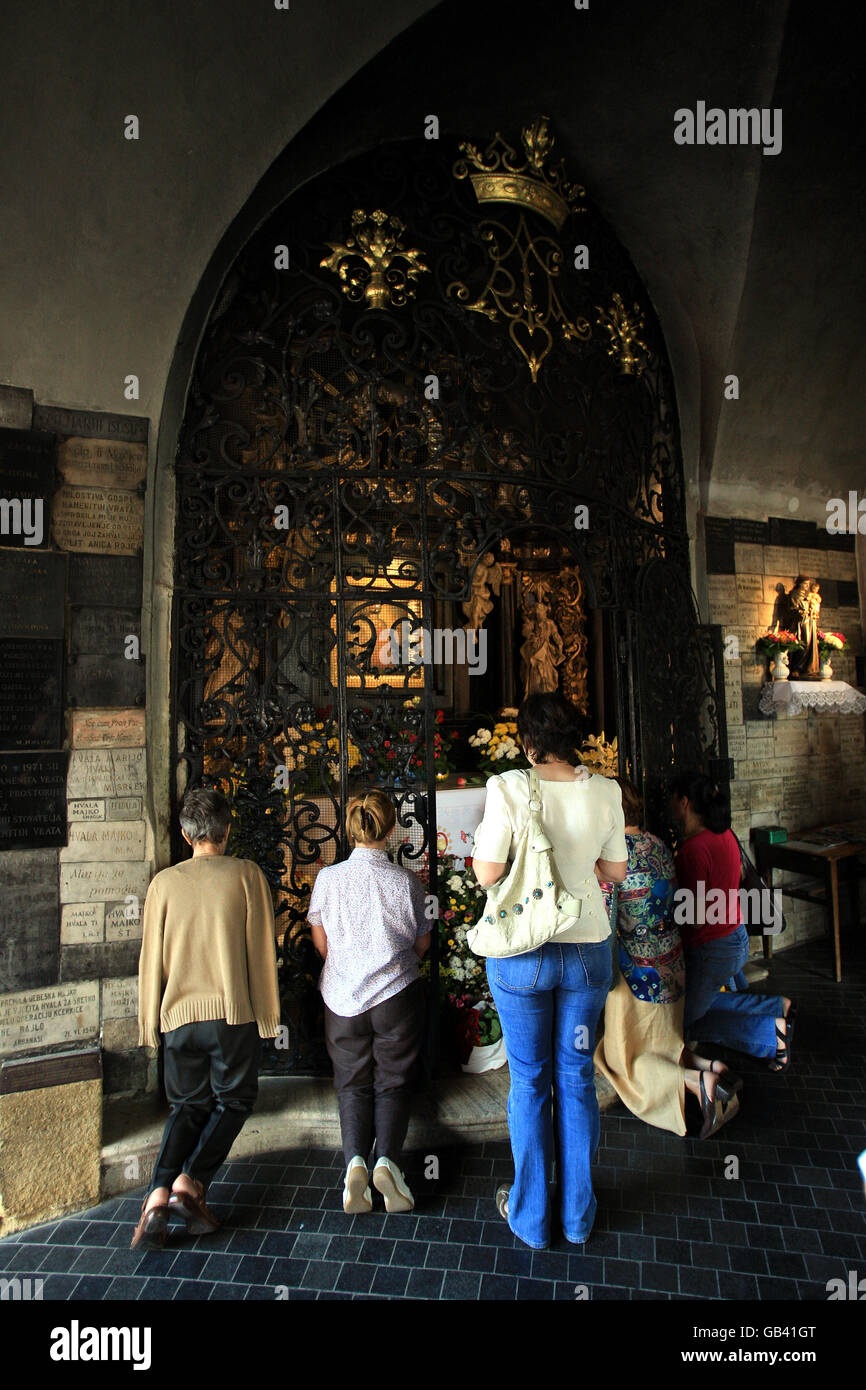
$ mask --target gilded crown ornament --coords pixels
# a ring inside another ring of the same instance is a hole
[[[401,220],[378,209],[368,215],[363,209],[355,209],[351,219],[351,234],[344,243],[326,242],[332,254],[321,259],[320,266],[336,273],[343,283],[343,292],[353,301],[365,300],[370,308],[382,309],[388,306],[401,307],[416,293],[412,281],[429,269],[423,263],[420,250],[403,246],[402,235],[406,228]]]
[[[550,133],[548,116],[539,116],[522,129],[524,157],[520,163],[518,153],[498,132],[482,154],[470,141],[459,146],[462,158],[455,163],[453,171],[457,179],[469,178],[479,203],[512,202],[542,214],[559,232],[570,213],[585,210],[580,204],[585,197],[585,188],[566,179],[563,160],[553,163],[554,136]]]
[[[584,188],[566,179],[563,161],[552,162],[554,141],[547,117],[540,117],[523,128],[524,160],[498,133],[483,154],[468,141],[459,146],[462,157],[452,166],[455,179],[469,178],[480,204],[514,204],[521,208],[515,227],[492,218],[483,220],[478,228],[490,263],[486,283],[474,299],[467,283],[454,280],[446,290],[466,306],[467,310],[507,322],[509,336],[529,367],[532,381],[536,383],[541,366],[553,347],[555,329],[565,341],[590,339],[593,330],[585,318],[570,320],[561,301],[557,284],[563,260],[562,248],[551,236],[531,229],[523,209],[540,214],[559,232],[571,211],[583,211]]]

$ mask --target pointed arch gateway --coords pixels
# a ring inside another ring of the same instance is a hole
[[[276,891],[286,1047],[270,1051],[266,1070],[326,1070],[316,979],[318,964],[304,919],[317,868],[346,852],[342,810],[356,786],[381,785],[393,795],[405,840],[397,855],[437,889],[436,793],[448,768],[468,756],[465,737],[497,709],[520,703],[540,630],[559,635],[542,659],[600,729],[618,736],[621,767],[645,783],[652,818],[662,817],[661,784],[673,765],[726,756],[719,632],[700,629],[690,588],[682,464],[672,379],[662,335],[645,289],[612,231],[555,155],[549,123],[540,117],[513,144],[406,141],[379,148],[323,174],[285,200],[244,247],[222,287],[199,348],[177,454],[172,716],[178,755],[174,794],[201,780],[228,788],[235,804],[234,848],[259,862]],[[475,646],[465,627],[481,623]]]

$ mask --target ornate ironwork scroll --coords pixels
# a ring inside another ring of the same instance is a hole
[[[376,150],[316,179],[285,202],[247,245],[231,272],[201,344],[178,452],[173,697],[178,755],[177,796],[188,781],[210,780],[229,789],[236,811],[234,845],[261,864],[274,890],[280,936],[281,986],[289,1046],[270,1053],[270,1069],[325,1069],[315,957],[305,920],[316,870],[347,853],[343,810],[353,787],[377,782],[398,805],[398,858],[435,881],[437,724],[430,666],[383,657],[383,634],[431,630],[443,608],[465,622],[477,556],[546,552],[555,621],[574,650],[574,695],[581,691],[580,636],[565,620],[579,581],[587,604],[618,616],[646,610],[638,577],[654,564],[678,583],[658,589],[659,622],[673,662],[694,648],[684,628],[681,653],[671,632],[695,621],[677,596],[689,577],[683,482],[673,390],[663,341],[641,282],[616,238],[579,189],[554,188],[569,210],[581,206],[580,238],[591,247],[590,268],[571,274],[563,250],[573,239],[557,208],[499,196],[505,185],[488,186],[509,243],[518,246],[522,224],[536,247],[531,272],[531,334],[519,343],[507,314],[474,312],[486,293],[491,268],[472,182],[453,176],[454,155],[421,141]],[[643,744],[621,696],[620,747],[639,771],[648,760],[666,761],[700,719],[698,687],[669,673],[659,685],[646,651],[635,666]],[[619,293],[624,304],[645,304],[641,374],[625,374],[602,335],[574,331]],[[531,127],[521,173],[536,189],[552,178],[548,135]],[[272,252],[292,228],[290,269],[276,269]],[[375,208],[373,218],[344,239],[350,213]],[[519,170],[501,165],[477,173],[512,178]],[[527,374],[525,348],[544,369]],[[585,509],[589,525],[575,526],[577,507]]]

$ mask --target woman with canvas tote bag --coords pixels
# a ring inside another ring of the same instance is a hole
[[[516,955],[498,945],[492,933],[473,946],[487,955],[488,981],[499,1013],[510,1070],[508,1122],[515,1169],[514,1184],[496,1190],[497,1208],[519,1239],[532,1248],[545,1248],[550,1242],[551,1216],[547,1185],[554,1151],[554,1099],[561,1227],[568,1241],[581,1245],[590,1235],[596,1209],[590,1166],[599,1141],[600,1125],[593,1075],[593,1050],[597,1023],[611,980],[610,927],[596,872],[609,881],[621,882],[626,875],[627,855],[621,799],[618,784],[580,768],[576,751],[585,734],[582,717],[574,706],[558,693],[530,694],[518,713],[518,735],[539,782],[541,843],[550,845],[560,885],[559,903],[573,904],[575,916],[559,916],[549,940]],[[480,886],[489,887],[506,878],[516,853],[524,852],[531,811],[528,773],[516,769],[488,779],[484,817],[475,835],[472,866]],[[531,893],[529,903],[499,904],[498,913],[532,913]]]

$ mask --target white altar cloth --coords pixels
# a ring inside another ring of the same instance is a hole
[[[759,701],[759,710],[766,715],[794,716],[809,709],[823,710],[834,713],[853,714],[866,712],[866,696],[846,682],[837,680],[813,681],[782,680],[764,684]]]

